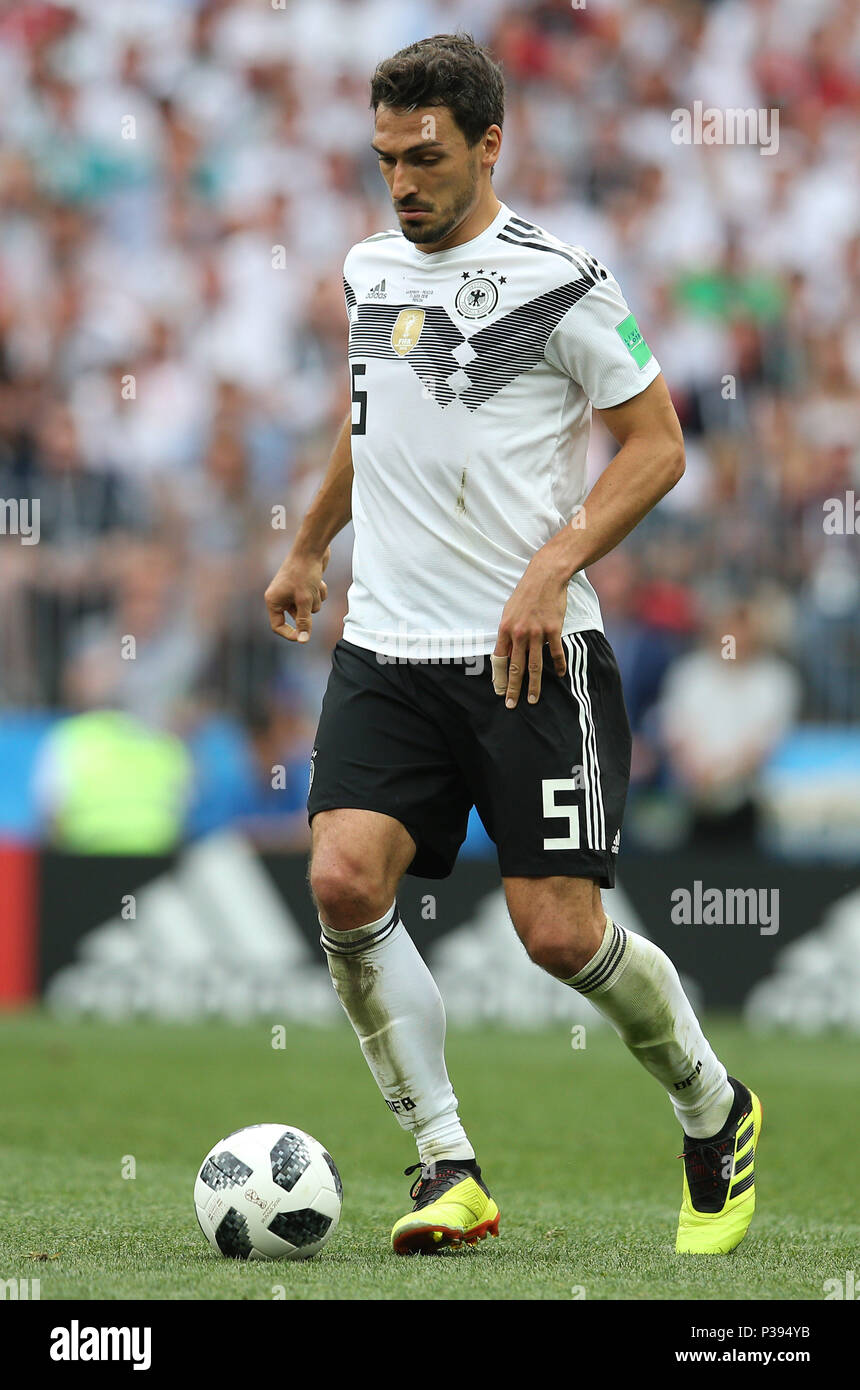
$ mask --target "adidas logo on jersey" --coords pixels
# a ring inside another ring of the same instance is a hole
[[[383,300],[387,298],[386,285],[386,280],[384,276],[381,281],[367,292],[367,299]]]

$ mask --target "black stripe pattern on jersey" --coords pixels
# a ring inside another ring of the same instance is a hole
[[[604,280],[608,278],[608,272],[595,258],[585,251],[579,256],[571,247],[551,241],[544,229],[513,215],[502,231],[498,234],[498,238],[511,244],[519,244],[531,249],[559,255],[577,266],[583,275]]]
[[[343,276],[343,284],[347,310],[350,315],[356,304],[356,296],[354,291],[348,281]]]
[[[569,309],[593,287],[595,279],[574,261],[582,272],[579,277],[521,305],[467,339],[441,305],[426,306],[419,340],[405,358],[428,394],[442,410],[457,398],[472,412],[542,361],[547,340]],[[415,309],[415,305],[358,304],[351,321],[350,356],[392,360],[397,356],[391,342],[394,325],[404,309]],[[462,366],[453,353],[466,342],[473,355]]]
[[[460,393],[460,399],[470,410],[474,410],[522,374],[532,369],[542,361],[547,340],[568,310],[592,288],[594,281],[591,277],[582,276],[518,307],[492,324],[471,336],[467,341],[477,355],[464,369],[472,384]]]
[[[419,340],[406,359],[428,393],[443,410],[458,394],[447,379],[462,370],[452,352],[464,343],[465,338],[442,306],[433,305],[422,308],[424,319]],[[350,336],[350,356],[378,358],[392,360],[398,357],[391,342],[394,325],[405,308],[419,313],[415,305],[388,305],[362,302],[353,318]]]

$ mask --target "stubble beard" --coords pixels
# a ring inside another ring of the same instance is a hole
[[[443,240],[452,233],[472,208],[478,180],[474,172],[467,186],[463,189],[443,223],[429,226],[419,223],[401,222],[401,232],[412,244],[431,244]]]

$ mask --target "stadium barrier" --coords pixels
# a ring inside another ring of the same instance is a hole
[[[209,836],[173,857],[82,857],[46,851],[15,867],[19,888],[14,912],[6,915],[6,944],[0,959],[0,999],[8,1004],[38,998],[62,1013],[121,1018],[136,1016],[183,1020],[200,1017],[297,1019],[324,1023],[341,1017],[318,941],[319,925],[308,892],[304,854],[259,853],[234,833]],[[608,912],[626,927],[652,937],[670,954],[699,1008],[739,1012],[762,1026],[781,1024],[811,1031],[840,1025],[860,1030],[860,870],[857,865],[816,867],[745,852],[622,855],[616,888],[603,896]],[[465,859],[445,881],[405,877],[398,898],[407,927],[435,973],[452,1022],[527,1027],[598,1018],[588,1004],[531,965],[510,924],[495,862]]]

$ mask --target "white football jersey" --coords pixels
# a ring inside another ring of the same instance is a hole
[[[477,237],[448,251],[424,253],[395,229],[369,237],[349,250],[344,266],[353,411],[352,428],[354,554],[344,638],[392,658],[436,659],[465,657],[494,650],[503,610],[533,554],[569,523],[585,525],[586,461],[591,409],[617,405],[640,393],[660,372],[613,275],[584,249],[566,244],[502,206],[494,221]],[[597,598],[584,573],[570,579],[563,633],[603,628]]]

